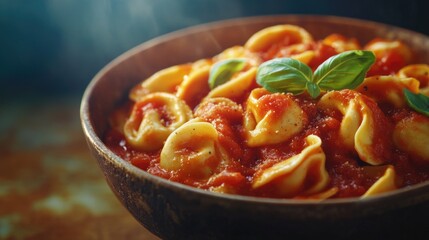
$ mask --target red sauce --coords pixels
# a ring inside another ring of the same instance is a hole
[[[244,144],[242,121],[242,108],[232,105],[222,105],[210,103],[200,107],[195,114],[214,125],[219,134],[219,139],[221,144],[232,158],[228,164],[219,168],[219,174],[207,183],[198,176],[192,176],[178,172],[174,173],[163,170],[159,165],[159,151],[152,153],[143,153],[133,149],[125,141],[123,136],[115,130],[111,130],[106,134],[105,141],[108,147],[119,156],[136,166],[152,174],[193,186],[207,189],[224,185],[233,186],[235,193],[246,195],[276,197],[275,193],[268,188],[253,190],[250,184],[254,173],[269,167],[300,152],[305,146],[304,137],[313,134],[318,135],[322,140],[322,147],[326,157],[326,168],[330,177],[329,187],[337,187],[339,191],[334,197],[350,197],[362,195],[376,180],[381,174],[369,175],[365,170],[366,164],[360,160],[355,151],[343,147],[338,135],[342,116],[338,111],[332,110],[321,111],[316,108],[316,101],[305,95],[291,97],[308,113],[309,123],[305,129],[288,141],[280,144],[251,148]],[[377,141],[383,142],[387,141],[389,144],[375,144],[378,153],[389,159],[389,164],[394,165],[402,187],[429,180],[428,170],[415,165],[408,155],[392,147],[388,141],[392,124],[411,114],[411,110],[405,109],[391,113],[392,109],[384,109],[388,112],[375,112],[375,121],[384,127],[375,133]],[[268,100],[273,108],[282,108],[288,106],[282,105],[282,99],[286,96],[292,96],[281,94],[268,94],[263,96]],[[368,100],[367,105],[376,104]]]
[[[279,52],[280,52],[287,47],[300,42],[301,41],[298,37],[291,35],[287,35],[289,36],[286,36],[280,41],[276,43],[271,45],[268,49],[264,49],[262,53],[261,51],[262,58],[264,59],[264,61],[278,57]]]
[[[403,56],[398,53],[394,51],[390,51],[385,54],[381,56],[377,56],[376,61],[369,71],[368,70],[367,76],[382,75],[389,75],[394,74],[400,70],[400,69],[406,65],[405,58],[404,60]]]
[[[275,117],[281,117],[285,109],[289,108],[289,102],[290,96],[285,94],[277,93],[271,94],[267,91],[266,94],[262,96],[258,99],[258,108],[261,112],[266,113],[270,111],[272,112]]]
[[[376,38],[371,41],[363,48],[373,50],[376,56],[376,61],[369,71],[368,70],[367,76],[382,75],[389,75],[394,74],[409,63],[412,54],[410,49],[406,45],[399,41],[393,41],[380,38]],[[377,44],[381,45],[385,45],[385,48],[376,47]]]
[[[383,173],[382,168],[369,170],[369,165],[360,159],[356,150],[345,147],[340,139],[339,132],[343,116],[339,111],[332,109],[320,110],[317,106],[317,101],[304,94],[294,96],[290,94],[271,93],[260,89],[258,98],[259,110],[263,112],[272,112],[276,116],[281,117],[283,111],[289,107],[291,99],[299,105],[307,117],[304,129],[288,140],[278,144],[256,147],[250,147],[245,144],[245,130],[243,126],[243,115],[248,94],[233,100],[237,103],[208,101],[200,104],[199,101],[207,94],[207,89],[203,89],[196,99],[191,100],[194,116],[212,124],[219,134],[219,143],[229,156],[228,161],[217,166],[219,162],[215,157],[211,163],[215,172],[211,178],[207,179],[202,176],[183,171],[167,171],[160,167],[160,150],[153,152],[142,152],[132,148],[126,141],[123,135],[115,127],[106,132],[104,140],[108,148],[125,160],[147,172],[167,179],[203,189],[226,188],[228,192],[244,195],[269,197],[276,198],[285,197],[278,195],[272,186],[254,189],[251,185],[255,175],[272,166],[301,152],[306,146],[305,138],[311,134],[319,136],[322,141],[322,149],[326,156],[326,162],[325,167],[329,175],[330,180],[327,188],[333,187],[339,189],[333,198],[354,197],[360,196],[366,192]],[[386,103],[377,104],[374,100],[364,96],[363,101],[372,110],[375,128],[374,137],[374,153],[378,158],[386,159],[388,163],[394,166],[398,179],[398,187],[403,187],[429,180],[429,165],[421,164],[407,154],[394,147],[391,134],[395,124],[405,118],[418,114],[407,108],[397,109]],[[393,50],[381,56],[377,56],[376,62],[367,75],[383,75],[395,73],[407,63],[402,56]],[[309,64],[313,70],[328,58],[338,53],[334,48],[322,41],[305,44],[301,50],[313,50],[316,54]],[[287,57],[297,53],[287,48],[292,44],[297,43],[299,39],[286,38],[259,54],[263,61],[277,57]],[[134,108],[140,121],[148,109],[154,109],[160,113],[167,127],[173,120],[168,118],[168,114],[161,104],[151,103],[142,105],[137,104]],[[355,98],[357,93],[346,89],[343,101],[347,102]],[[127,103],[118,112],[129,112],[131,103]],[[177,154],[185,154],[192,149],[182,148]],[[308,179],[307,184],[313,183],[318,179]],[[383,92],[383,89],[370,89],[374,92]],[[258,87],[255,82],[251,89]],[[340,37],[334,36],[332,41]]]
[[[322,63],[330,57],[339,53],[331,46],[320,41],[319,42],[309,43],[303,44],[299,49],[291,48],[290,49],[290,45],[283,44],[279,45],[279,44],[274,45],[267,51],[261,53],[261,58],[265,61],[275,58],[290,57],[297,54],[310,50],[314,51],[315,56],[312,59],[308,65],[314,70]]]
[[[339,53],[338,52],[332,46],[325,44],[322,42],[318,42],[314,47],[315,52],[315,56],[308,65],[314,70],[321,64],[326,60],[331,57]]]
[[[171,114],[169,114],[164,103],[152,99],[152,101],[148,102],[144,101],[142,102],[138,102],[138,103],[134,105],[134,111],[133,109],[134,115],[135,117],[134,122],[139,123],[142,121],[143,117],[147,111],[156,111],[159,115],[162,122],[164,126],[169,126],[174,120],[175,119],[171,119]]]

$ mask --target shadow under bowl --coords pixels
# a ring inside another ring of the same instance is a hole
[[[429,183],[424,183],[366,199],[353,198],[343,199],[330,199],[323,201],[309,201],[285,199],[271,199],[222,194],[205,191],[169,181],[147,173],[120,158],[107,148],[102,140],[108,125],[108,115],[127,98],[129,90],[135,85],[155,72],[169,66],[193,61],[203,58],[211,57],[229,47],[236,45],[243,45],[252,34],[261,29],[275,24],[293,24],[301,26],[310,32],[316,39],[320,39],[332,33],[339,33],[356,38],[363,44],[376,37],[402,40],[414,49],[419,62],[429,63],[429,37],[421,34],[397,27],[361,20],[329,16],[286,15],[279,16],[254,17],[228,20],[196,26],[168,34],[144,43],[119,56],[100,71],[91,81],[84,94],[81,106],[81,120],[85,136],[92,154],[97,160],[112,190],[121,202],[138,221],[156,235],[164,239],[273,239],[277,238],[326,236],[332,238],[352,237],[357,238],[412,236],[420,236],[425,233],[426,225],[424,220],[429,213]]]

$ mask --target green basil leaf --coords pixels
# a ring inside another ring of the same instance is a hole
[[[410,107],[416,111],[425,115],[429,117],[429,97],[426,96],[422,94],[415,94],[408,90],[409,89],[404,88],[403,91],[407,103]]]
[[[210,74],[208,82],[211,89],[213,89],[218,86],[225,83],[230,80],[233,74],[240,71],[245,67],[246,61],[245,59],[227,59],[215,63],[212,67],[210,71]]]
[[[321,64],[315,71],[313,81],[323,90],[330,90],[353,89],[360,85],[363,81],[366,74],[375,61],[375,54],[371,51],[353,50],[351,51],[347,51],[331,57]]]
[[[307,83],[311,82],[312,76],[312,71],[310,67],[303,63],[297,60],[289,58],[276,58],[265,62],[259,66],[258,71],[256,77],[257,83],[265,88],[271,92],[290,92],[294,94],[298,94],[303,92],[306,88]]]
[[[319,86],[315,83],[311,82],[308,82],[306,87],[309,94],[313,99],[317,98],[320,94],[320,90]]]

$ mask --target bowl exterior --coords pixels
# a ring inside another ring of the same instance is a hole
[[[419,61],[429,62],[429,37],[406,30],[381,24],[351,19],[326,16],[311,16],[291,15],[289,16],[273,16],[238,19],[203,25],[183,30],[146,42],[122,55],[101,70],[93,79],[87,89],[82,100],[81,111],[82,126],[91,152],[98,162],[111,188],[118,198],[134,217],[153,233],[164,239],[263,239],[294,237],[310,237],[325,236],[334,238],[351,237],[391,236],[421,234],[420,229],[424,229],[423,222],[419,220],[429,213],[429,183],[372,198],[362,199],[329,200],[324,202],[265,199],[218,194],[195,189],[165,180],[144,172],[121,159],[109,150],[102,141],[109,113],[125,99],[130,88],[152,73],[169,66],[212,56],[229,47],[242,44],[255,32],[265,27],[277,24],[295,24],[304,27],[317,39],[334,32],[357,38],[364,43],[377,36],[400,39],[414,47]]]
[[[357,239],[379,237],[404,237],[421,236],[422,230],[426,228],[425,218],[429,212],[429,204],[427,204],[427,193],[421,192],[421,196],[426,195],[423,201],[411,196],[407,198],[401,197],[390,197],[365,201],[340,201],[328,204],[267,201],[247,200],[242,200],[233,196],[224,197],[217,194],[206,194],[185,187],[172,185],[167,183],[136,175],[129,171],[126,166],[120,166],[111,160],[112,156],[91,147],[93,153],[106,177],[108,184],[121,202],[139,222],[152,232],[163,239],[282,239],[286,236],[300,239],[327,236],[336,239],[346,238]]]

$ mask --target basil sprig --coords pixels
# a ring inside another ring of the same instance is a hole
[[[297,60],[289,58],[276,58],[263,63],[259,66],[256,78],[258,84],[272,92],[290,92],[294,94],[298,94],[307,91],[312,98],[318,97],[321,91],[347,89],[354,89],[363,82],[366,73],[375,61],[375,54],[371,51],[354,50],[347,51],[331,57],[321,64],[313,73],[310,67],[303,63]]]
[[[415,94],[408,90],[409,89],[404,88],[403,91],[406,101],[409,106],[416,111],[425,115],[429,117],[429,97],[426,96],[422,94]]]
[[[311,82],[313,75],[311,68],[305,64],[299,61],[289,58],[277,58],[263,63],[259,66],[256,79],[258,83],[271,92],[290,92],[294,94],[299,94],[303,92],[306,88],[307,83]]]
[[[208,81],[210,89],[213,89],[218,86],[225,83],[230,80],[233,74],[240,71],[245,67],[246,61],[245,59],[226,59],[215,63],[212,67],[210,71],[209,79]]]

